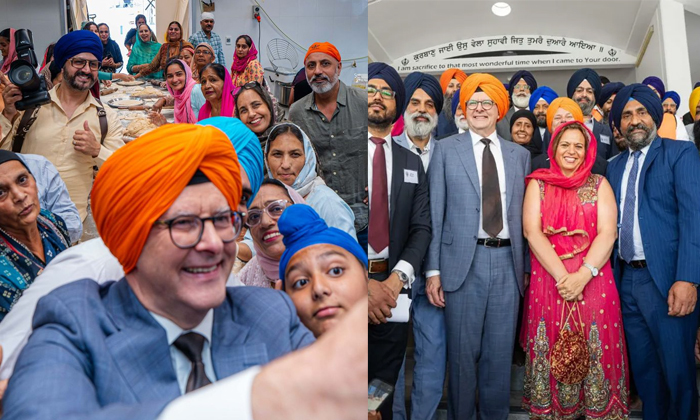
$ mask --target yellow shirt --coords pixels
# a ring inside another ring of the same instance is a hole
[[[100,142],[101,134],[99,120],[96,109],[99,105],[92,95],[88,94],[84,103],[78,106],[70,119],[68,119],[61,105],[57,92],[60,84],[49,91],[51,103],[41,106],[36,120],[26,135],[22,148],[21,153],[42,155],[55,165],[68,190],[71,199],[78,209],[82,221],[87,217],[88,197],[93,183],[93,166],[100,167],[115,150],[124,145],[123,138],[123,127],[116,112],[104,105],[108,123],[108,131],[98,156],[94,158],[75,150],[72,142],[75,131],[84,129],[83,124],[86,119],[97,141]],[[23,112],[19,113],[13,125],[4,115],[0,115],[0,122],[3,137],[0,148],[11,150],[12,139],[18,127]]]

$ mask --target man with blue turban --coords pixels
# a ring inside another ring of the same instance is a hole
[[[97,75],[103,53],[102,43],[97,35],[89,31],[73,31],[61,37],[54,47],[54,64],[62,71],[63,81],[49,91],[51,102],[38,108],[19,112],[14,104],[23,98],[18,86],[9,83],[3,93],[5,107],[0,118],[0,126],[5,140],[0,147],[18,152],[42,155],[55,165],[68,190],[71,200],[76,206],[83,222],[87,216],[88,198],[92,185],[94,166],[100,167],[111,154],[124,144],[122,139],[123,127],[116,113],[110,107],[105,107],[89,93],[92,86],[98,82]],[[32,114],[37,118],[30,122]]]
[[[547,128],[547,110],[552,101],[558,97],[558,95],[554,90],[547,86],[541,86],[535,89],[530,98],[529,103],[529,110],[531,110],[536,117],[537,125],[540,131],[540,138],[544,139],[546,134],[548,133]]]
[[[609,123],[609,117],[611,108],[616,95],[625,85],[620,82],[611,82],[602,87],[600,96],[597,99],[597,105],[600,109],[602,117],[601,124],[605,125]]]
[[[532,108],[528,108],[532,94],[538,87],[537,83],[533,75],[528,70],[519,70],[513,74],[507,87],[508,93],[508,97],[512,103],[512,107],[508,111],[505,116],[497,123],[497,134],[508,141],[512,141],[510,129],[510,122],[513,115],[516,111],[523,109],[528,109],[532,110]]]
[[[623,324],[628,346],[633,377],[643,403],[643,418],[650,419],[672,418],[683,419],[697,419],[698,410],[694,348],[698,323],[697,288],[700,283],[700,219],[696,216],[700,203],[700,157],[692,142],[675,141],[660,137],[657,133],[663,119],[663,110],[659,96],[645,84],[632,84],[620,90],[611,106],[612,123],[626,139],[628,150],[615,157],[608,165],[606,175],[613,189],[618,206],[618,239],[613,250],[613,268],[620,295]]]
[[[368,250],[369,294],[368,298],[369,379],[377,378],[392,385],[396,384],[405,354],[409,325],[405,322],[388,322],[401,294],[415,293],[413,282],[421,277],[423,260],[431,235],[428,186],[424,168],[420,157],[393,141],[391,135],[392,124],[403,109],[400,94],[406,92],[406,98],[413,98],[421,103],[409,105],[421,112],[431,108],[437,121],[437,113],[442,106],[443,95],[439,84],[434,77],[415,73],[406,80],[406,89],[395,69],[383,63],[369,63],[368,72],[368,141],[369,217]],[[380,411],[383,419],[392,419],[391,404],[384,404]],[[415,96],[417,91],[423,92],[425,96]]]
[[[669,113],[673,115],[676,115],[677,110],[680,106],[681,102],[680,96],[677,92],[673,91],[667,91],[662,98],[662,104],[664,113]]]

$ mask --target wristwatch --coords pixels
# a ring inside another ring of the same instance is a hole
[[[407,284],[409,280],[408,276],[400,270],[393,270],[392,273],[397,273],[398,276],[402,283]]]
[[[595,277],[599,274],[599,270],[595,267],[589,264],[584,261],[582,265],[587,268],[591,271],[593,277]]]

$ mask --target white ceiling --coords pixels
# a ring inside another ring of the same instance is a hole
[[[507,17],[497,17],[490,10],[496,0],[369,0],[368,44],[370,57],[375,61],[391,62],[399,57],[440,44],[471,38],[500,35],[548,35],[582,39],[620,48],[633,55],[637,55],[658,4],[658,0],[506,0],[513,10]],[[680,0],[688,7],[698,6],[699,0]]]

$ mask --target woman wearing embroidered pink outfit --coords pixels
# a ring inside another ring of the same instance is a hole
[[[236,40],[236,46],[233,63],[231,69],[231,74],[234,87],[234,95],[239,91],[241,87],[248,83],[257,81],[262,87],[264,84],[264,71],[260,63],[257,59],[258,52],[251,38],[247,35],[241,35]]]
[[[220,116],[230,117],[234,116],[235,109],[234,90],[230,75],[225,67],[217,63],[212,63],[205,66],[202,70],[200,76],[200,80],[201,90],[206,101],[199,111],[198,120],[200,121],[209,117]]]
[[[628,419],[628,367],[619,298],[609,260],[617,232],[617,209],[613,191],[604,177],[590,173],[596,154],[597,144],[591,131],[582,123],[573,121],[559,126],[554,133],[549,148],[550,168],[538,170],[528,176],[523,215],[523,229],[531,250],[531,278],[525,293],[523,324],[520,341],[527,354],[523,405],[533,419],[576,419],[582,416],[593,419]],[[562,329],[583,332],[589,355],[589,371],[581,382],[566,384],[558,381],[552,373],[552,350]]]

